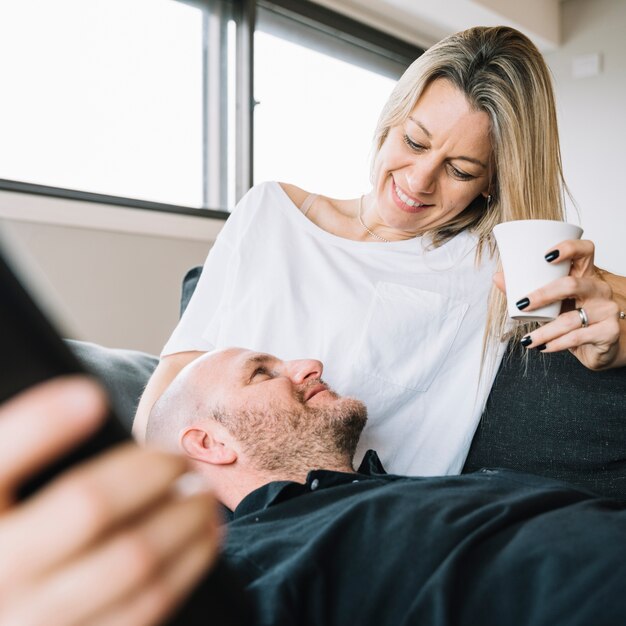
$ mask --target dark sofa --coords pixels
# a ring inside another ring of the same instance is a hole
[[[472,472],[484,467],[502,467],[563,480],[600,494],[626,500],[626,368],[597,372],[586,369],[570,353],[544,354],[531,350],[527,360],[523,358],[523,348],[512,346],[507,353],[498,373],[471,447],[463,472]],[[106,348],[93,344],[68,340],[69,345],[86,367],[101,379],[109,391],[114,408],[129,430],[141,392],[158,361],[157,357],[139,352]],[[181,313],[190,298],[202,268],[193,268],[184,278]]]

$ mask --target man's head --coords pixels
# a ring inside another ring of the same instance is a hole
[[[240,480],[251,473],[273,480],[282,479],[303,480],[309,469],[320,468],[349,470],[358,440],[366,421],[366,407],[357,400],[338,396],[321,380],[322,364],[315,360],[282,361],[274,356],[237,348],[209,353],[194,361],[182,371],[155,405],[150,415],[146,439],[172,449],[182,449],[215,482],[228,474]]]

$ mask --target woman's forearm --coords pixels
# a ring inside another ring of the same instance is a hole
[[[138,406],[133,425],[132,433],[137,442],[141,444],[145,442],[146,436],[146,430],[149,420],[149,416],[153,406],[176,376],[186,365],[200,356],[205,353],[198,351],[188,351],[167,356],[161,359],[155,371],[148,382]]]

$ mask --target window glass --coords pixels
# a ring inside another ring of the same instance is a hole
[[[202,78],[203,11],[190,5],[170,0],[21,0],[0,4],[0,62],[3,92],[0,101],[0,178],[189,206],[202,206],[203,83]]]
[[[337,197],[350,197],[366,192],[369,187],[369,166],[373,135],[378,116],[395,83],[394,79],[257,29],[255,36],[255,78],[254,175],[255,183],[265,180],[278,180],[293,183],[309,191]]]
[[[258,2],[253,69],[247,65],[246,34],[249,25],[240,4],[227,0],[18,0],[0,3],[0,71],[3,81],[3,96],[0,100],[0,179],[57,188],[70,198],[75,190],[188,207],[229,209],[250,183],[271,179],[286,180],[308,189],[336,196],[351,196],[367,190],[371,139],[380,110],[407,61],[407,55],[371,32],[345,32],[329,25],[328,20],[295,3]],[[255,86],[253,182],[248,176],[251,145],[244,131],[250,111],[250,98],[235,86],[247,85],[252,71]]]

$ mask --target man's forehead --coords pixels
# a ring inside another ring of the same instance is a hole
[[[202,357],[202,369],[204,375],[227,375],[235,376],[239,373],[256,364],[277,360],[271,355],[241,348],[226,348],[228,349],[216,350],[208,353]]]
[[[234,347],[232,348],[220,349],[211,351],[200,357],[199,361],[203,374],[216,373],[234,364],[251,351]]]

